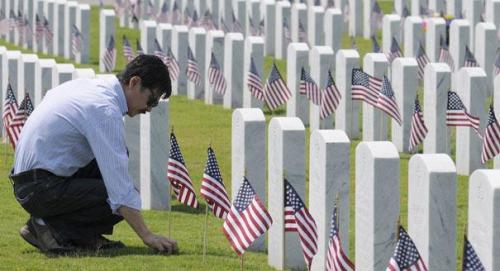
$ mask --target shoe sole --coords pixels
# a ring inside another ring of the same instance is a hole
[[[22,228],[21,231],[19,233],[22,238],[28,243],[34,247],[38,249],[39,249],[39,245],[37,240],[36,239],[32,234],[31,232],[27,233],[29,234],[23,233]]]

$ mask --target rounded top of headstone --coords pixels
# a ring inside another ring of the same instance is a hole
[[[385,54],[381,53],[366,53],[364,57],[364,63],[384,62],[388,62],[387,56]]]
[[[307,44],[306,43],[294,42],[293,42],[288,45],[288,51],[292,50],[293,51],[309,51],[309,48]]]
[[[159,26],[158,27],[160,30],[169,29],[171,30],[172,28],[172,24],[168,23],[161,23],[157,25]]]
[[[292,9],[296,9],[299,10],[303,9],[307,9],[307,5],[304,3],[293,3],[292,5]]]
[[[259,36],[247,36],[245,41],[252,44],[264,44],[264,40],[263,37]]]
[[[265,3],[266,6],[272,6],[276,5],[276,1],[274,0],[266,0]]]
[[[360,58],[359,52],[357,50],[353,49],[341,49],[337,52],[337,56],[339,57],[348,58]]]
[[[401,17],[397,14],[388,14],[383,16],[383,21],[400,21],[401,19]]]
[[[115,16],[115,11],[112,9],[101,9],[101,13],[99,13],[103,16]]]
[[[356,155],[371,155],[371,157],[380,158],[399,159],[399,155],[397,150],[395,146],[392,142],[386,141],[364,141],[360,142],[356,148]]]
[[[500,189],[500,170],[496,169],[478,169],[473,172],[470,176],[469,181],[469,191],[473,190],[471,188],[479,182],[483,183],[487,183],[493,189]]]
[[[78,7],[78,9],[83,10],[90,10],[90,5],[88,4],[79,4]]]
[[[54,59],[39,59],[38,64],[39,62],[40,67],[53,67],[57,64],[56,63]]]
[[[56,68],[57,72],[72,72],[70,73],[74,72],[75,68],[73,64],[56,64]]]
[[[323,142],[330,143],[350,143],[350,141],[345,131],[338,129],[334,130],[330,129],[326,130],[316,129],[311,134],[311,138],[313,137],[317,137],[321,138]]]
[[[61,5],[65,5],[67,1],[65,0],[56,0],[56,4]]]
[[[485,77],[487,76],[486,73],[483,68],[479,67],[462,67],[458,72],[460,78],[463,77]]]
[[[324,12],[324,8],[321,6],[314,6],[310,7],[310,10],[314,13],[322,13]]]
[[[470,25],[468,20],[464,19],[454,19],[456,20],[452,20],[451,23],[450,28],[461,27],[469,27]]]
[[[231,33],[227,33],[225,37],[228,40],[243,40],[244,38],[242,33],[236,32],[229,32]]]
[[[0,53],[3,53],[7,51],[7,48],[4,46],[0,46]]]
[[[95,78],[95,73],[93,69],[89,68],[77,68],[73,73],[73,78]]]
[[[488,22],[480,22],[476,24],[475,29],[476,31],[485,30],[495,31],[497,30],[495,24]]]
[[[190,33],[199,34],[206,34],[206,32],[205,28],[201,27],[193,27],[189,29]]]
[[[38,56],[35,54],[22,54],[21,57],[22,61],[25,62],[36,62],[38,60]]]
[[[446,20],[444,18],[440,17],[432,17],[427,19],[429,24],[441,25],[445,25],[446,24]]]
[[[188,32],[188,27],[185,25],[174,25],[173,28],[174,32]]]
[[[8,50],[6,53],[8,59],[19,58],[21,55],[21,51],[13,50],[14,51]]]
[[[289,1],[280,1],[275,4],[282,7],[290,7],[291,5]]]
[[[396,58],[392,63],[392,67],[413,66],[418,66],[418,64],[415,58],[411,57],[405,57],[403,58]]]
[[[328,14],[338,15],[342,15],[342,11],[338,8],[331,8],[327,9],[325,13]]]
[[[207,37],[224,37],[224,32],[221,30],[209,30],[207,34]]]
[[[157,22],[153,20],[143,20],[142,23],[142,27],[149,27],[153,28],[152,27],[156,28],[157,26]]]
[[[452,159],[446,154],[439,153],[437,154],[416,154],[411,157],[409,163],[411,165],[417,163],[423,165],[428,172],[451,172],[456,173],[456,167]]]
[[[333,55],[334,53],[333,49],[329,46],[312,46],[311,51],[319,55]]]
[[[67,1],[67,6],[70,7],[77,7],[78,6],[78,2],[74,1]]]
[[[282,131],[283,130],[297,130],[304,131],[305,129],[304,125],[300,118],[294,117],[273,117],[270,122],[269,124],[269,128],[270,130],[275,127],[280,127]]]
[[[444,72],[451,73],[451,69],[450,66],[444,63],[436,63],[438,62],[433,63],[431,62],[426,65],[424,69],[424,73],[426,74],[430,72],[434,73],[439,72]]]
[[[411,23],[422,23],[422,18],[419,16],[408,16],[410,17],[406,17],[405,22],[406,24],[406,22]]]
[[[249,2],[254,3],[259,3],[262,1],[260,0],[252,0]]]
[[[239,108],[234,110],[232,115],[233,119],[237,117],[243,120],[244,121],[264,121],[265,123],[265,117],[263,111],[259,108]]]

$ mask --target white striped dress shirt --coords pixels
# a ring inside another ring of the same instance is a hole
[[[139,195],[128,172],[128,159],[125,139],[123,117],[128,110],[124,93],[120,83],[116,77],[104,79],[79,79],[67,82],[48,91],[42,101],[35,109],[23,128],[15,154],[14,173],[18,173],[37,168],[45,169],[59,176],[70,176],[96,158],[108,193],[108,202],[114,214],[121,205],[140,210],[141,202]]]

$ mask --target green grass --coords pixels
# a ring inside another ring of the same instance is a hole
[[[7,177],[13,158],[10,146],[3,144],[3,154],[0,162],[0,196],[3,200],[0,209],[0,270],[180,270],[234,270],[239,268],[240,262],[226,240],[221,231],[222,221],[209,215],[208,232],[209,243],[206,262],[202,263],[202,242],[205,205],[200,198],[200,210],[194,210],[184,207],[174,200],[170,216],[172,237],[179,242],[180,254],[173,256],[159,255],[146,248],[125,222],[119,223],[112,238],[122,240],[128,247],[127,249],[93,254],[84,253],[67,257],[48,257],[25,243],[18,235],[18,229],[26,222],[27,214],[17,203],[12,194],[12,187]],[[199,191],[201,178],[203,173],[207,147],[211,143],[216,153],[229,196],[231,192],[231,158],[231,111],[220,106],[209,106],[200,101],[189,100],[185,97],[176,96],[170,99],[170,124],[174,127],[196,190]],[[459,175],[457,185],[457,269],[461,262],[462,237],[467,217],[467,203],[468,177]],[[351,146],[350,191],[350,225],[349,229],[350,255],[354,259],[355,194],[354,196],[355,149],[359,141],[353,140]],[[410,155],[401,153],[400,168],[400,186],[401,222],[407,227],[408,162]],[[90,63],[86,65],[75,65],[79,67],[88,67],[98,70],[98,9],[93,7],[91,11],[92,28],[91,33]],[[167,235],[169,216],[167,212],[159,211],[144,211],[144,216],[147,223],[153,231]],[[248,252],[245,256],[245,266],[247,270],[271,270],[267,265],[267,254]],[[116,31],[117,41],[117,71],[123,69],[125,63],[121,54],[121,36],[125,33],[133,45],[139,36],[138,31],[118,27]],[[362,61],[365,53],[371,51],[371,41],[360,38],[356,38]],[[283,107],[272,113],[264,110],[267,122],[274,116],[282,116],[285,112]],[[268,74],[274,59],[266,56],[264,66],[264,75]],[[308,174],[309,128],[306,132],[306,177]],[[286,75],[286,61],[275,60],[282,75]],[[391,1],[381,1],[381,6],[386,14],[392,9]],[[342,41],[342,48],[350,48],[350,38],[345,36]],[[0,44],[11,50],[19,48],[0,40]],[[69,63],[62,58],[56,57],[57,63]],[[53,57],[43,55],[39,57]]]

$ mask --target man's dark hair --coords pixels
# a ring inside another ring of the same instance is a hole
[[[157,95],[161,96],[163,98],[167,98],[171,96],[172,87],[169,72],[166,65],[164,63],[158,56],[142,54],[134,58],[131,62],[127,64],[126,68],[120,73],[117,76],[119,80],[122,84],[128,84],[131,78],[138,75],[142,81],[142,87],[158,91]]]

